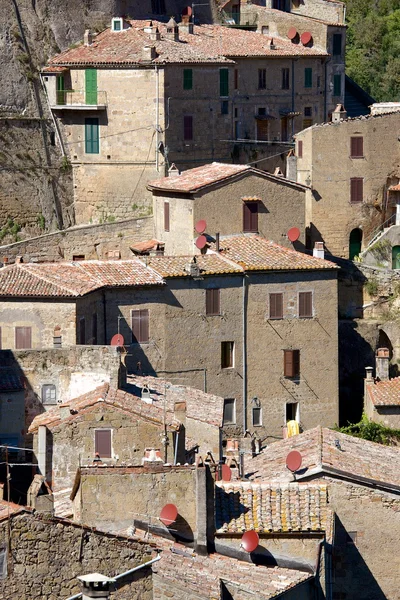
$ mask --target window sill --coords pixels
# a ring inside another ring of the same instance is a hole
[[[363,156],[351,156],[350,154],[349,158],[352,159],[365,159],[365,158],[364,154]]]

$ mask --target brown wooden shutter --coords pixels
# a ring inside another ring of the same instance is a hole
[[[220,289],[206,289],[206,315],[220,315]]]
[[[302,158],[303,156],[303,141],[300,141],[299,139],[297,149],[297,154],[298,158]]]
[[[31,332],[31,327],[15,327],[15,349],[32,349]]]
[[[258,202],[245,202],[243,205],[243,232],[258,232]]]
[[[312,304],[312,292],[299,292],[299,317],[313,317]]]
[[[167,232],[171,231],[170,230],[170,206],[169,202],[164,202],[164,230]]]
[[[300,372],[300,350],[284,350],[284,377],[297,377]]]
[[[104,430],[98,429],[100,430],[95,430],[95,453],[98,453],[101,458],[112,458],[111,449],[111,430],[103,429]]]
[[[363,157],[363,137],[351,137],[351,157]]]
[[[133,343],[140,343],[149,341],[149,312],[147,308],[143,310],[132,310],[132,339]]]
[[[354,203],[362,202],[363,198],[363,178],[351,178],[350,181],[350,200],[353,204]]]
[[[283,293],[270,293],[269,296],[269,319],[279,319],[283,318]]]

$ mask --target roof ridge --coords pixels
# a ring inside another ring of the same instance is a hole
[[[81,293],[71,289],[68,287],[57,282],[52,281],[52,280],[47,278],[41,274],[36,273],[35,271],[31,272],[31,268],[37,268],[38,265],[34,264],[23,264],[17,263],[16,267],[22,268],[22,270],[26,269],[26,272],[40,280],[60,288],[61,290],[65,290],[71,294],[80,297]]]

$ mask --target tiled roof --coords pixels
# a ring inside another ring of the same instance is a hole
[[[195,26],[192,34],[184,32],[180,29],[178,42],[166,38],[166,24],[153,21],[153,25],[158,27],[162,38],[157,41],[152,41],[149,34],[143,30],[149,26],[149,21],[131,20],[129,28],[119,32],[113,32],[109,28],[97,35],[90,46],[81,45],[63,52],[51,59],[50,66],[57,65],[130,65],[150,62],[143,58],[143,47],[150,45],[156,48],[157,57],[152,62],[157,64],[174,63],[229,63],[231,57],[247,57],[278,58],[284,56],[327,56],[326,52],[294,44],[287,40],[274,37],[275,50],[270,48],[271,38],[254,32],[228,28],[223,26],[206,24]]]
[[[372,482],[384,488],[400,488],[400,447],[389,447],[334,431],[326,428],[317,427],[295,436],[272,444],[266,448],[257,456],[246,461],[246,471],[253,480],[284,481],[293,481],[293,476],[286,466],[286,457],[291,450],[298,450],[302,456],[301,471],[296,474],[296,480],[301,480],[311,476],[316,473],[333,473],[336,477],[363,482]]]
[[[124,261],[83,261],[54,263],[28,264],[20,263],[0,268],[0,296],[41,297],[79,297],[98,289],[105,287],[118,287],[148,285],[160,285],[164,283],[162,278],[139,260],[128,260]]]
[[[81,417],[82,412],[90,409],[100,403],[111,407],[124,413],[126,417],[139,418],[151,421],[159,425],[163,425],[163,408],[159,406],[148,404],[132,394],[124,391],[110,388],[109,384],[104,384],[83,395],[64,403],[56,405],[47,411],[35,417],[29,428],[29,433],[36,431],[40,425],[45,425],[50,429],[63,423],[67,424]],[[178,420],[176,420],[171,412],[167,412],[166,417],[166,423],[171,429],[175,430],[179,428],[180,424]],[[68,407],[76,413],[68,415],[61,417],[61,408]]]
[[[23,382],[21,381],[21,377],[23,380],[23,376],[18,374],[13,368],[9,368],[0,368],[0,392],[13,392],[23,390],[24,388]]]
[[[388,188],[389,191],[400,191],[400,183],[396,184],[398,185],[393,185]]]
[[[238,482],[218,482],[216,486],[216,525],[217,533],[240,533],[253,529],[260,533],[302,531],[326,531],[328,526],[329,512],[327,504],[327,485],[311,484],[299,484],[295,483],[285,484]]]
[[[380,381],[374,384],[368,385],[366,389],[372,402],[376,406],[400,406],[400,376],[389,380]]]
[[[29,508],[26,507],[21,505],[16,504],[12,502],[8,502],[4,500],[0,500],[0,521],[2,521],[6,519],[11,515],[24,511],[29,511]]]
[[[188,193],[197,191],[210,185],[232,178],[243,173],[248,173],[257,175],[274,181],[305,190],[306,186],[297,183],[280,176],[276,176],[248,165],[227,164],[223,163],[214,162],[205,165],[184,171],[179,175],[174,175],[150,182],[148,186],[150,190],[158,190],[184,192]]]
[[[151,256],[147,260],[148,265],[161,276],[166,278],[171,277],[189,277],[189,272],[184,268],[192,262],[194,256],[163,256],[155,257]],[[213,275],[229,273],[239,273],[243,271],[242,267],[227,260],[222,256],[215,253],[209,253],[204,255],[196,255],[196,263],[200,270],[200,275]]]
[[[318,258],[283,247],[275,243],[257,235],[236,235],[238,236],[222,237],[220,241],[220,251],[221,255],[239,264],[246,270],[306,270],[337,269],[337,265],[326,260]]]
[[[127,379],[129,385],[128,389],[131,389],[134,394],[140,394],[144,385],[147,385],[150,391],[150,396],[153,400],[153,406],[163,408],[165,398],[167,412],[173,413],[175,402],[186,401],[186,417],[220,427],[222,426],[223,410],[223,398],[191,387],[173,384],[161,378],[130,375]]]
[[[155,239],[149,239],[151,240],[147,240],[133,244],[130,248],[133,252],[140,253],[149,251],[154,250],[156,250],[159,245],[163,246],[166,244],[165,243]]]

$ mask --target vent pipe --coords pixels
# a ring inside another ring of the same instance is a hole
[[[216,248],[216,252],[220,253],[220,234],[221,233],[217,232],[215,238],[216,236],[215,242]]]

